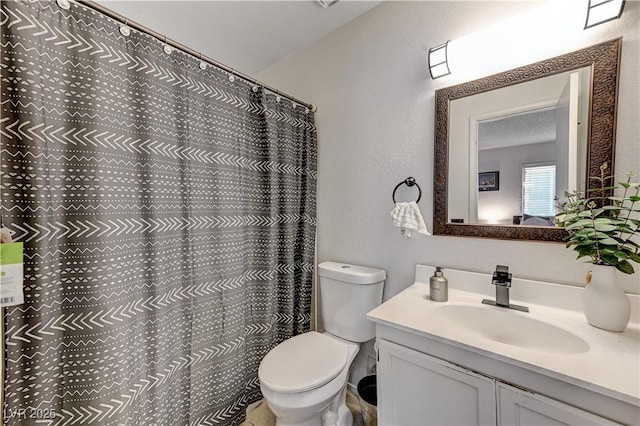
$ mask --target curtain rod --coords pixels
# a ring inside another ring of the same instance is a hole
[[[278,95],[288,99],[297,104],[308,107],[312,112],[316,112],[317,108],[314,104],[310,104],[303,102],[292,96],[286,94],[247,75],[225,65],[188,47],[176,42],[157,32],[125,17],[91,0],[74,0],[78,3],[93,9],[108,16],[113,19],[122,23],[130,27],[147,34],[171,46],[199,59],[224,70],[249,82],[260,86]]]

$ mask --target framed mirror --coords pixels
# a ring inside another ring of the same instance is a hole
[[[599,175],[600,164],[608,162],[610,175],[614,173],[616,115],[621,39],[616,39],[570,53],[476,80],[435,91],[434,234],[442,235],[551,241],[563,241],[567,232],[552,224],[556,196],[561,198],[565,191],[585,190],[586,185],[596,185],[587,177]]]

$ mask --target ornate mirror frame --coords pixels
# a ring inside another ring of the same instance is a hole
[[[435,96],[434,195],[434,235],[441,235],[549,241],[563,241],[567,235],[563,228],[507,225],[461,224],[447,222],[448,212],[448,163],[449,141],[449,103],[453,100],[528,81],[588,66],[592,69],[591,99],[589,113],[590,120],[588,132],[587,166],[587,176],[598,176],[601,163],[608,162],[610,174],[614,173],[615,140],[620,54],[622,39],[619,38],[556,57],[476,80],[437,90]],[[592,181],[591,186],[597,183]]]

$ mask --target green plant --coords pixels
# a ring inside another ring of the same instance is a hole
[[[586,193],[578,192],[565,193],[566,200],[558,205],[559,211],[554,220],[557,225],[565,228],[569,235],[566,247],[572,247],[578,254],[577,258],[590,257],[590,263],[613,266],[623,273],[634,274],[634,269],[630,261],[640,264],[640,183],[632,182],[633,173],[628,173],[626,182],[620,182],[616,186],[612,176],[604,176],[608,166],[605,162],[600,168],[600,176],[589,178],[598,182],[597,188],[589,189]],[[616,189],[621,196],[615,196]]]

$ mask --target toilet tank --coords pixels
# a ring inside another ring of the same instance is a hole
[[[326,331],[338,337],[354,342],[365,342],[375,337],[375,323],[366,319],[366,314],[382,302],[383,287],[386,274],[384,270],[335,262],[322,262],[318,267],[320,295],[319,294],[323,326]]]

